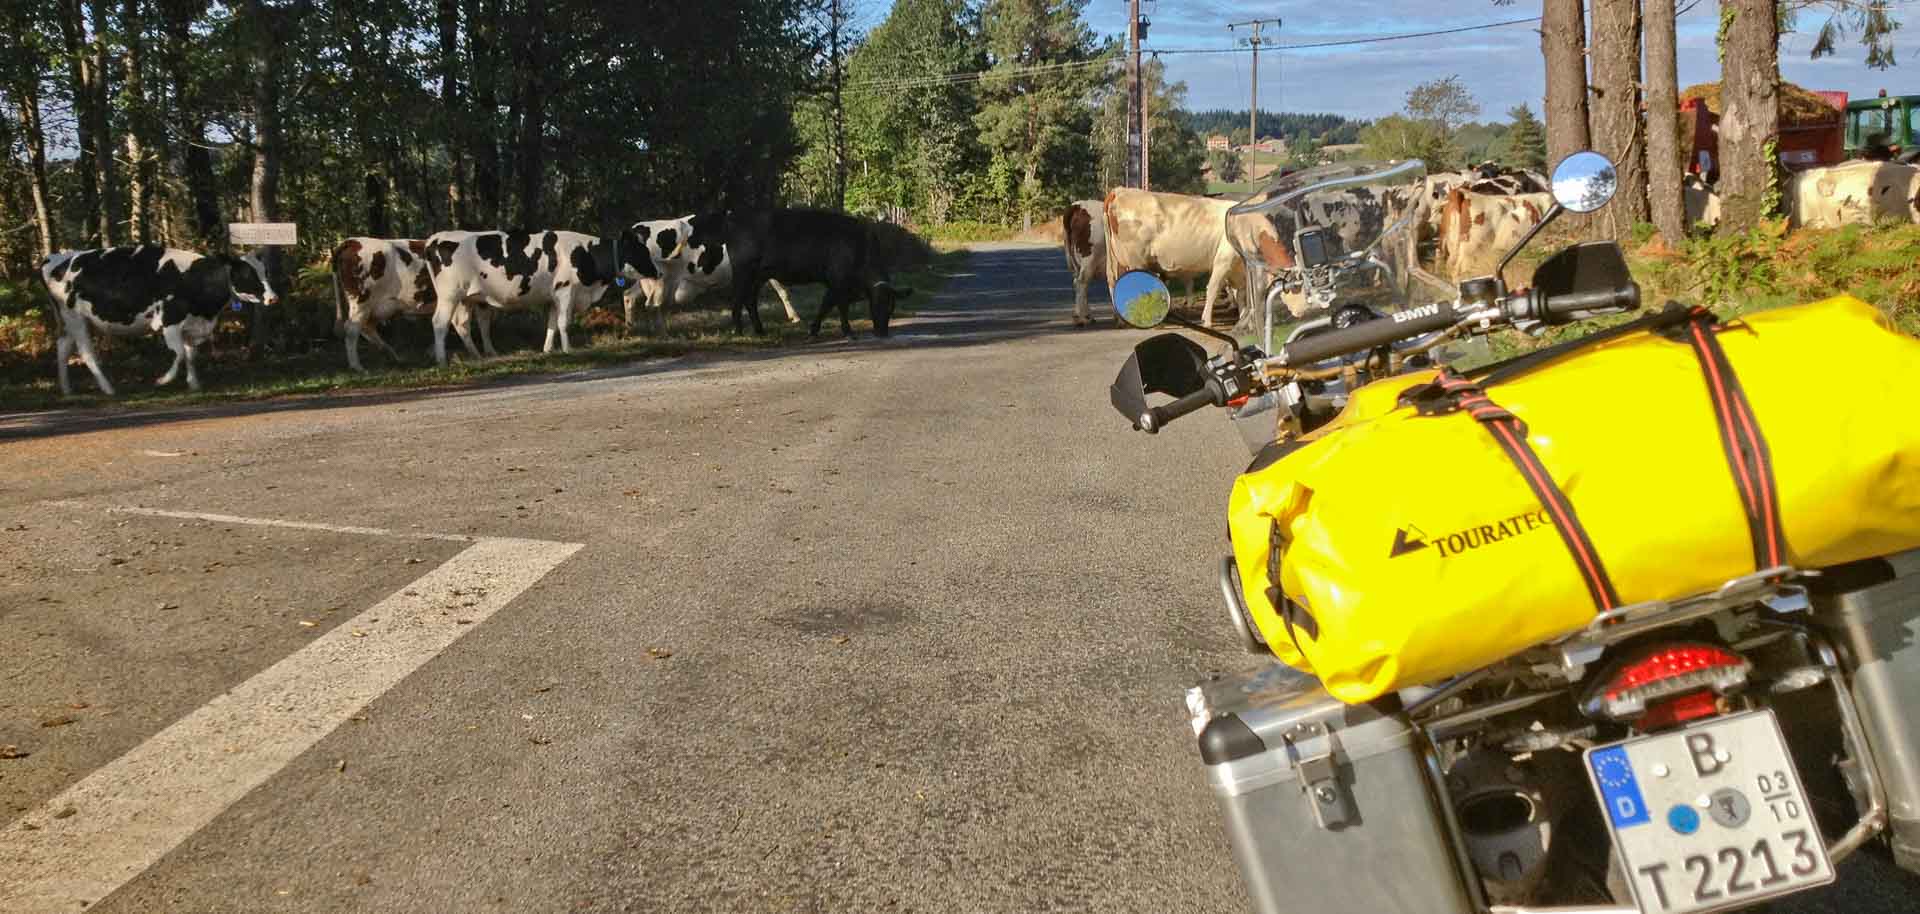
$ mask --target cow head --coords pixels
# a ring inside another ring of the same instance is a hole
[[[889,281],[879,281],[871,287],[869,295],[869,310],[875,336],[884,337],[889,336],[889,323],[898,300],[911,295],[914,289],[894,286]]]
[[[222,261],[228,269],[231,292],[237,300],[251,304],[273,307],[281,303],[278,294],[271,288],[266,267],[257,254],[250,253],[242,255],[223,255]]]

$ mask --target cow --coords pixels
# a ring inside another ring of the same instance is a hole
[[[1490,269],[1541,219],[1554,202],[1551,193],[1530,193],[1503,195],[1475,193],[1463,188],[1454,188],[1444,205],[1439,239],[1443,258],[1452,279],[1457,281]]]
[[[331,254],[330,265],[336,309],[336,333],[343,337],[349,367],[356,372],[365,372],[358,355],[358,343],[362,334],[397,362],[400,355],[380,336],[377,325],[396,316],[427,317],[433,314],[436,298],[430,267],[425,258],[426,242],[420,239],[386,239],[354,236],[341,242]],[[455,314],[454,325],[463,338],[468,336],[468,310],[462,306]]]
[[[426,239],[426,256],[434,287],[434,355],[437,365],[446,365],[445,334],[461,305],[471,306],[487,355],[496,355],[490,339],[491,309],[518,310],[546,306],[549,314],[543,352],[551,352],[557,338],[563,352],[571,352],[568,330],[574,318],[597,302],[619,273],[631,270],[643,273],[654,269],[644,247],[628,230],[615,242],[576,232],[551,230],[538,232],[440,232]],[[462,336],[470,355],[479,358],[470,338]]]
[[[1696,226],[1716,226],[1720,218],[1722,201],[1718,194],[1697,173],[1689,172],[1683,176],[1683,200],[1686,228],[1691,229]]]
[[[212,335],[220,316],[232,306],[237,311],[241,303],[270,307],[277,306],[280,298],[270,285],[265,268],[255,255],[208,255],[149,244],[53,253],[38,266],[58,323],[57,374],[62,394],[72,394],[67,361],[76,348],[104,395],[116,393],[100,365],[91,340],[94,329],[115,336],[161,335],[176,359],[156,384],[171,384],[184,366],[189,389],[200,390],[195,361],[198,346]]]
[[[1118,277],[1132,270],[1149,270],[1168,280],[1178,277],[1188,278],[1190,294],[1193,277],[1204,275],[1209,278],[1201,321],[1210,326],[1215,302],[1224,289],[1239,285],[1239,257],[1225,235],[1225,215],[1235,201],[1116,187],[1104,199],[1106,230],[1105,271],[1110,290]]]
[[[1849,224],[1869,224],[1885,221],[1908,223],[1920,222],[1920,167],[1889,162],[1857,161],[1834,166],[1806,170],[1792,175],[1787,192],[1791,225],[1795,227],[1836,228]]]
[[[631,283],[623,297],[627,328],[630,332],[635,325],[636,306],[642,301],[653,310],[654,333],[659,336],[665,332],[665,311],[667,304],[683,308],[714,290],[726,290],[730,295],[732,287],[732,264],[722,243],[718,259],[706,257],[706,244],[696,245],[682,243],[691,236],[695,214],[676,219],[639,222],[630,227],[631,234],[645,246],[654,268],[654,275],[644,276],[637,271],[627,271]],[[788,290],[779,281],[769,281],[785,310],[791,324],[802,320],[793,305]]]
[[[1106,244],[1105,204],[1100,200],[1080,200],[1069,205],[1063,215],[1065,255],[1075,289],[1074,325],[1080,328],[1091,323],[1088,295],[1090,283],[1105,276]]]
[[[771,280],[792,284],[822,283],[827,287],[810,327],[810,336],[817,337],[827,313],[838,308],[844,336],[853,338],[848,309],[852,300],[867,300],[875,336],[888,337],[890,319],[897,300],[912,294],[912,288],[894,288],[890,277],[895,269],[910,266],[929,255],[925,244],[900,227],[827,210],[801,208],[706,214],[687,219],[690,229],[686,246],[702,252],[690,260],[690,269],[701,272],[716,271],[723,259],[732,262],[732,316],[736,334],[743,332],[742,314],[749,316],[756,336],[765,332],[756,306],[760,287]]]

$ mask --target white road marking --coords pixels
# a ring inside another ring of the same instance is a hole
[[[479,542],[484,538],[464,535],[399,531],[377,528],[247,517],[210,513],[123,506],[102,506],[76,500],[52,500],[43,503],[52,506],[97,511],[107,513],[208,521],[209,522],[349,534],[465,542]]]
[[[582,544],[484,537],[422,577],[193,712],[0,831],[0,910],[13,914],[76,911],[101,900],[145,870],[374,700],[515,598],[581,548]],[[105,509],[128,513],[327,531],[412,536],[371,529],[143,509]]]

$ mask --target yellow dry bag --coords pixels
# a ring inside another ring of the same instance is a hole
[[[1733,578],[1780,566],[1817,568],[1920,547],[1920,341],[1895,331],[1877,310],[1851,297],[1841,297],[1717,324],[1709,313],[1677,307],[1478,375],[1427,372],[1387,378],[1357,390],[1338,418],[1297,441],[1279,444],[1235,483],[1229,523],[1243,590],[1263,638],[1281,660],[1320,677],[1331,694],[1351,703],[1474,669],[1581,628],[1606,608],[1704,593]]]

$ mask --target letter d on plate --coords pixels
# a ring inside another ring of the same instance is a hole
[[[1624,747],[1617,746],[1593,751],[1589,757],[1589,762],[1601,791],[1603,801],[1615,829],[1649,823],[1650,817],[1645,802]]]

